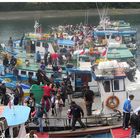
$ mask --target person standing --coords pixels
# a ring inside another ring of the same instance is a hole
[[[129,98],[125,100],[123,107],[123,129],[128,130],[128,127],[130,119],[130,112],[132,111],[131,102],[134,98],[134,95],[129,95]]]
[[[13,74],[17,81],[20,81],[20,77],[19,72],[16,66],[14,66],[12,70],[13,72]]]
[[[40,55],[39,51],[37,51],[36,56],[36,62],[39,63],[40,63],[41,59],[41,55]]]
[[[44,86],[42,86],[42,87],[44,91],[43,97],[44,96],[51,97],[51,94],[50,94],[52,90],[52,84],[49,83]]]
[[[10,62],[10,70],[12,71],[14,67],[15,67],[17,63],[17,59],[13,56],[12,55]]]
[[[43,73],[44,71],[44,75],[46,73],[45,69],[46,69],[45,63],[42,61],[40,65],[40,68]]]
[[[35,101],[34,94],[32,93],[30,93],[30,96],[28,100],[29,106],[31,108],[30,115],[30,119],[31,117],[31,112],[32,114],[35,110]]]
[[[13,51],[13,41],[11,36],[8,41],[8,45],[11,50],[12,53]]]
[[[6,90],[5,81],[2,81],[1,85],[0,86],[0,90],[2,95],[1,104],[6,105],[8,104],[9,100],[8,95],[6,95]]]
[[[56,115],[55,100],[56,100],[55,97],[55,92],[56,91],[52,90],[51,95],[51,106],[52,112],[52,116]]]
[[[138,116],[137,129],[137,134],[136,136],[138,139],[138,135],[140,135],[140,109],[138,112]],[[140,137],[139,136],[139,138],[140,138]]]
[[[66,90],[68,98],[68,103],[70,104],[72,100],[73,89],[71,83],[68,83],[67,88],[67,92]]]
[[[38,106],[36,110],[36,114],[35,117],[37,120],[39,124],[39,130],[42,134],[43,132],[43,115],[45,112],[43,107],[41,106],[42,107]]]
[[[64,108],[65,106],[65,101],[67,97],[67,91],[66,93],[67,89],[67,88],[64,82],[62,82],[61,85],[61,95],[63,102]]]
[[[20,83],[17,83],[16,87],[16,91],[19,96],[19,103],[22,105],[24,101],[24,92],[22,87]]]
[[[58,119],[60,119],[62,114],[63,102],[61,98],[60,94],[57,94],[56,100],[55,100],[56,114]]]
[[[51,104],[50,97],[49,97],[45,95],[45,97],[44,95],[41,101],[41,104],[45,112],[46,117],[51,107]]]
[[[85,124],[81,121],[81,114],[83,118],[84,117],[84,113],[82,108],[73,101],[71,102],[71,106],[70,109],[71,107],[72,121],[72,131],[75,131],[75,125],[77,121],[78,121],[83,128],[85,128]]]
[[[7,72],[7,68],[9,67],[9,62],[8,57],[9,56],[5,55],[3,61],[4,70],[4,74],[8,73]]]
[[[48,64],[48,54],[49,53],[45,52],[44,57],[45,66],[49,65]]]
[[[87,112],[87,116],[93,115],[92,114],[92,105],[94,101],[94,92],[88,88],[90,87],[88,86],[86,86],[86,88],[84,98],[85,103]]]
[[[71,108],[70,107],[67,111],[67,115],[69,126],[70,128],[71,124],[72,116],[71,112]]]
[[[138,112],[138,115],[135,113],[132,114],[130,118],[131,132],[131,138],[136,138],[136,134],[137,135],[140,124],[139,125],[140,121],[139,123],[140,118],[139,120],[140,116],[140,109]]]

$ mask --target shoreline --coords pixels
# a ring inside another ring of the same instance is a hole
[[[15,20],[19,19],[21,20],[28,19],[32,19],[30,20],[35,19],[46,18],[67,17],[67,16],[72,17],[81,16],[85,16],[85,14],[86,10],[47,10],[43,11],[20,11],[4,12],[0,12],[0,20]],[[130,15],[134,14],[138,14],[140,13],[140,9],[116,9],[112,8],[114,9],[109,9],[108,11],[108,15],[126,15],[130,14]],[[88,12],[88,16],[97,16],[99,15],[97,9],[89,9]],[[102,10],[104,9],[100,10],[100,12],[104,11]]]

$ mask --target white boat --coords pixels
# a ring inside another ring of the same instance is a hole
[[[131,82],[133,81],[128,80],[128,79],[125,72],[127,72],[130,68],[126,62],[119,62],[110,61],[106,62],[100,62],[100,64],[93,67],[93,73],[92,73],[94,78],[97,82],[99,87],[99,89],[101,96],[101,101],[103,106],[103,110],[102,113],[105,114],[110,114],[115,112],[113,111],[119,110],[122,114],[123,109],[123,105],[126,98],[128,98],[129,95],[132,94],[136,97],[134,99],[132,102],[132,106],[134,110],[139,107],[140,98],[139,94],[140,80],[140,72],[137,68],[135,81]],[[108,63],[110,63],[110,64],[111,65],[107,64]],[[114,63],[114,65],[111,64],[112,63]]]

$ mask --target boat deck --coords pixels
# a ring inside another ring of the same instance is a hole
[[[117,125],[107,126],[95,127],[83,129],[78,129],[75,131],[68,130],[62,131],[48,132],[49,138],[57,138],[72,137],[76,137],[80,136],[78,137],[84,136],[90,134],[94,134],[106,132],[110,132],[110,129],[114,128],[118,128],[121,127],[121,124],[119,124]]]
[[[115,118],[110,116],[102,116],[101,113],[101,105],[100,96],[96,96],[93,105],[92,109],[93,111],[91,116],[87,116],[86,113],[86,109],[85,105],[84,100],[83,98],[73,98],[73,102],[74,101],[79,105],[81,106],[84,111],[84,118],[82,118],[82,120],[88,128],[89,127],[102,128],[103,125],[117,125],[121,123],[121,120],[118,121],[117,119],[118,117]],[[69,107],[69,105],[67,101],[66,100],[66,105],[63,109],[61,118],[57,118],[56,116],[51,116],[51,111],[49,112],[48,117],[46,120],[44,119],[43,125],[45,132],[46,130],[50,132],[53,131],[68,130],[68,129],[70,130],[71,129],[69,125],[67,115],[67,111]],[[33,123],[30,123],[28,124],[30,128],[33,128],[38,130],[38,126]],[[77,129],[80,126],[78,122],[77,121],[76,125]]]

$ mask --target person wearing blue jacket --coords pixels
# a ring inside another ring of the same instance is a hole
[[[37,51],[36,56],[36,62],[39,63],[40,63],[41,59],[41,55],[40,55],[39,51]]]
[[[125,100],[123,107],[123,129],[128,130],[128,127],[130,119],[130,112],[132,111],[131,102],[134,98],[134,95],[129,95],[129,98]]]

